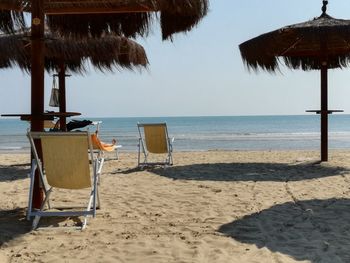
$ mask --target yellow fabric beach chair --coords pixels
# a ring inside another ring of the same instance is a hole
[[[44,125],[44,129],[48,129],[46,130],[53,129],[58,129],[60,128],[59,121],[59,120],[45,120],[43,121]],[[30,124],[30,121],[27,122]]]
[[[122,145],[112,144],[105,143],[100,140],[98,136],[98,131],[95,132],[95,133],[91,135],[92,145],[94,152],[97,153],[98,165],[98,173],[101,173],[105,158],[104,155],[105,152],[111,152],[115,151],[117,160],[119,159],[118,150],[119,149],[123,146]]]
[[[28,137],[31,145],[34,158],[30,178],[30,185],[27,218],[35,217],[33,221],[33,229],[36,229],[41,217],[57,216],[70,217],[76,217],[83,216],[84,218],[81,229],[86,227],[88,216],[96,217],[96,208],[99,207],[98,181],[99,177],[97,159],[93,154],[91,139],[89,132],[28,132]],[[54,211],[50,204],[49,200],[54,188],[68,189],[73,191],[77,189],[87,189],[87,204],[84,209],[73,209],[66,207]],[[33,190],[36,168],[39,171],[41,184],[44,185],[45,198],[39,211],[32,208],[32,202]],[[39,160],[37,149],[34,140],[40,140],[40,144],[42,149],[43,160]],[[48,209],[44,208],[48,205]]]
[[[152,165],[172,165],[173,163],[172,153],[173,149],[172,144],[175,138],[169,139],[168,132],[166,123],[138,123],[139,138],[138,151],[138,166],[140,167]],[[161,154],[165,155],[165,160],[163,161],[150,162],[149,160],[150,154]],[[141,151],[142,151],[144,159],[141,162]]]

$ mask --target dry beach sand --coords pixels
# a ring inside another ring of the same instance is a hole
[[[190,262],[277,262],[350,262],[350,151],[331,151],[329,163],[317,164],[313,162],[318,159],[318,152],[292,151],[210,151],[206,152],[182,152],[174,154],[174,166],[166,169],[160,168],[140,171],[135,169],[137,157],[135,153],[120,152],[120,160],[107,160],[104,167],[100,189],[102,205],[95,219],[90,219],[87,229],[82,232],[65,227],[79,223],[76,219],[44,219],[40,224],[44,229],[30,232],[30,223],[25,220],[25,210],[27,203],[29,160],[29,154],[0,154],[0,262]],[[64,203],[73,200],[82,200],[83,193],[58,192],[62,195],[56,197],[56,201]],[[46,228],[52,224],[56,227]]]

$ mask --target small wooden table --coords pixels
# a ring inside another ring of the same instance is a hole
[[[62,131],[66,131],[66,118],[68,117],[77,116],[81,115],[81,113],[75,112],[45,112],[45,113],[37,115],[27,114],[3,114],[0,116],[5,117],[20,117],[20,120],[29,121],[33,120],[32,119],[49,120],[54,120],[55,117],[57,117],[61,119],[60,124],[60,128]]]
[[[327,110],[327,112],[326,110],[327,114],[331,114],[335,112],[344,112],[344,110]],[[321,114],[322,112],[322,110],[306,110],[306,112],[313,112],[317,114]]]
[[[68,117],[77,116],[81,115],[81,113],[75,112],[45,112],[45,113],[37,115],[27,114],[3,114],[0,116],[5,117],[20,117],[21,120],[29,121],[33,119],[52,120],[55,118],[53,117]]]

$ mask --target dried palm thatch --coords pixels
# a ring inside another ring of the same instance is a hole
[[[198,24],[203,17],[207,15],[209,4],[209,0],[197,1],[182,1],[182,5],[179,9],[179,3],[174,3],[179,1],[165,1],[163,3],[164,11],[161,12],[160,18],[160,22],[162,30],[162,34],[163,40],[170,38],[174,33],[190,31],[194,27]]]
[[[150,13],[122,13],[120,14],[86,14],[50,15],[47,16],[47,25],[52,31],[59,32],[59,34],[66,36],[71,36],[75,38],[83,38],[87,36],[91,36],[98,37],[104,33],[109,31],[116,34],[134,38],[138,35],[143,36],[147,36],[150,30],[150,24],[152,20]]]
[[[162,30],[163,39],[169,39],[175,33],[188,31],[198,24],[201,19],[206,15],[208,10],[209,0],[46,0],[44,10],[46,17],[47,23],[52,31],[57,31],[61,34],[69,35],[74,34],[75,37],[98,36],[105,32],[113,32],[118,34],[122,34],[127,37],[134,37],[137,35],[146,36],[153,21],[158,18],[155,12],[160,12],[159,18]],[[23,11],[30,12],[31,8],[31,0],[0,0],[0,9],[15,10],[20,13]],[[4,30],[1,26],[0,30]]]
[[[25,23],[24,16],[22,12],[18,12],[19,8],[22,10],[21,8],[25,6],[26,4],[20,0],[0,0],[0,31],[7,33],[13,33],[16,29],[25,27]]]
[[[68,70],[75,73],[82,73],[86,72],[86,62],[90,61],[94,67],[102,71],[111,71],[124,68],[130,69],[146,67],[148,63],[147,57],[143,47],[135,42],[124,37],[113,35],[107,35],[98,39],[94,38],[90,38],[82,40],[73,40],[69,38],[59,37],[51,33],[45,33],[45,67],[48,72],[53,72],[57,70],[61,61],[63,60]],[[18,66],[23,70],[29,72],[31,65],[31,51],[29,39],[30,35],[27,31],[23,33],[9,34],[4,34],[0,35],[0,68],[5,68]]]
[[[282,58],[285,65],[290,68],[295,69],[301,68],[303,70],[321,69],[321,63],[326,63],[329,68],[342,68],[350,65],[350,20],[335,19],[324,13],[319,17],[307,22],[291,25],[259,36],[243,43],[239,46],[242,58],[248,67],[254,70],[260,68],[267,71],[274,71],[278,69]]]

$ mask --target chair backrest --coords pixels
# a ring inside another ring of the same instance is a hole
[[[168,135],[166,123],[139,124],[138,125],[140,136],[142,139],[142,134],[140,130],[141,126],[143,128],[144,132],[144,139],[146,146],[147,150],[151,153],[168,153],[169,149],[168,144]]]
[[[49,120],[44,120],[44,128],[47,129],[57,128],[61,127],[59,126],[59,122],[57,123],[53,121]]]
[[[89,158],[88,153],[89,145],[91,145],[88,132],[32,132],[28,134],[34,139],[40,139],[41,143],[43,158],[43,168],[44,166],[47,181],[50,186],[55,187],[69,189],[79,189],[91,187],[91,180]],[[36,148],[34,153],[37,155]]]
[[[44,125],[44,129],[60,128],[60,125],[59,121],[56,121],[56,122],[53,120],[45,120],[43,121]],[[30,121],[27,122],[30,124]]]

